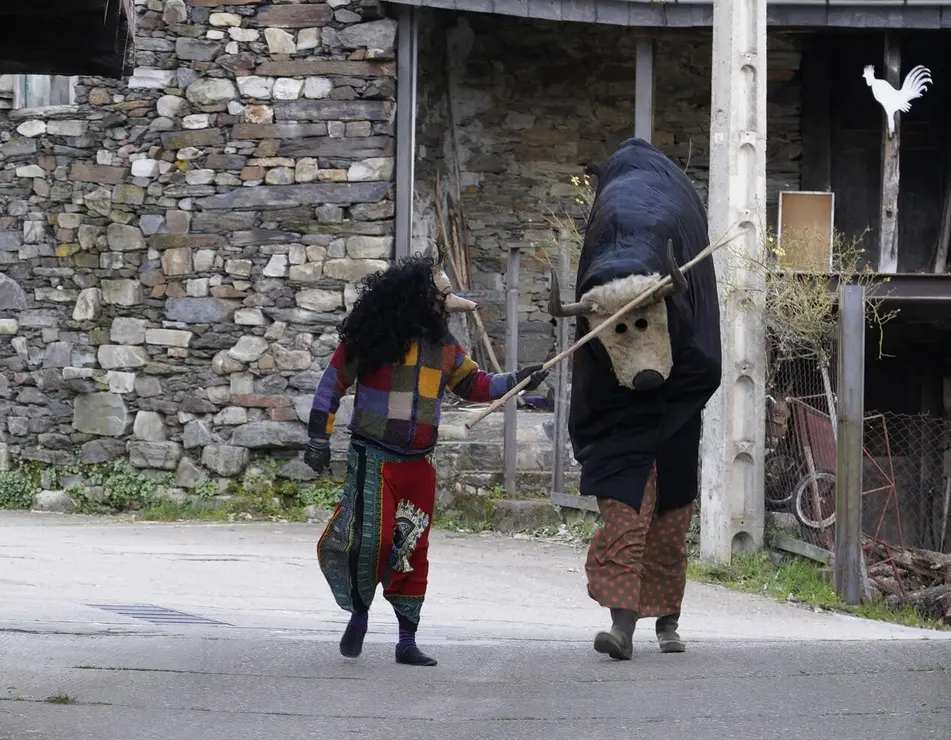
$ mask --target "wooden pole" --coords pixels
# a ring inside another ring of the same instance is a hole
[[[949,167],[945,189],[945,196],[935,258],[935,263],[934,272],[938,274],[944,274],[947,270],[949,247],[951,244],[951,167]]]
[[[520,251],[518,247],[510,247],[508,255],[506,309],[506,340],[505,363],[507,372],[517,371],[518,367],[519,290]],[[504,488],[508,496],[515,496],[517,481],[517,398],[513,393],[506,402],[504,416]]]
[[[555,386],[555,398],[553,440],[553,450],[554,454],[553,465],[552,494],[565,494],[565,469],[567,461],[567,430],[569,395],[568,390],[568,363],[560,363],[556,369]],[[570,257],[567,244],[562,241],[559,259],[559,271],[561,275],[561,286],[568,287],[570,278]],[[560,352],[568,348],[569,342],[570,319],[566,318],[557,319],[557,347]],[[561,298],[564,303],[564,293]]]
[[[541,371],[547,371],[571,355],[634,309],[651,301],[654,294],[672,282],[670,276],[664,276],[655,284],[641,293],[601,324],[590,331],[572,346],[560,352],[554,357],[544,363]],[[477,415],[472,421],[466,423],[466,428],[470,429],[521,391],[530,381],[530,377],[523,380]],[[736,222],[724,236],[708,246],[695,257],[681,267],[681,271],[685,273],[736,237],[734,233]]]
[[[399,37],[397,67],[397,127],[396,188],[394,258],[399,259],[408,257],[412,251],[413,209],[415,186],[415,164],[419,23],[417,8],[402,6],[397,9]]]
[[[836,495],[835,578],[836,591],[847,604],[856,605],[861,603],[863,562],[861,544],[862,529],[863,443],[865,353],[865,290],[863,285],[841,285],[839,291],[838,336],[838,417]]]
[[[640,38],[636,40],[635,61],[635,110],[634,135],[652,144],[654,106],[653,102],[655,81],[654,76],[654,42],[652,38]]]
[[[885,121],[882,136],[882,174],[880,212],[880,242],[878,272],[885,274],[895,274],[898,270],[898,216],[900,169],[899,165],[900,143],[900,114],[895,114],[895,131],[893,136],[888,135],[887,121]],[[884,57],[885,79],[897,89],[901,87],[900,71],[901,67],[900,47],[896,35],[886,32]]]

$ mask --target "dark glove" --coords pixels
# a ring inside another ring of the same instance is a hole
[[[317,440],[311,439],[308,444],[304,454],[304,462],[313,470],[319,474],[329,467],[330,463],[330,451],[329,442],[322,440]]]
[[[518,383],[531,376],[530,380],[523,390],[532,391],[538,388],[548,375],[548,371],[542,371],[543,364],[535,364],[523,368],[517,371],[515,376]]]

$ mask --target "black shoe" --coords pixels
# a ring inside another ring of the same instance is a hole
[[[437,661],[423,653],[417,646],[414,645],[401,649],[398,645],[395,653],[396,662],[401,664],[417,666],[425,666],[429,667],[437,665]]]
[[[655,631],[658,641],[659,647],[662,653],[681,653],[685,652],[685,645],[677,630],[679,626],[679,613],[657,618]]]
[[[606,632],[602,631],[597,634],[594,641],[594,649],[601,654],[606,654],[614,660],[631,660],[633,655],[633,644],[632,640],[637,618],[636,613],[629,610],[611,609],[613,624],[611,630]]]
[[[340,652],[344,657],[355,658],[361,655],[365,636],[367,631],[367,624],[366,617],[364,614],[362,620],[356,614],[349,622],[341,639],[339,646]]]

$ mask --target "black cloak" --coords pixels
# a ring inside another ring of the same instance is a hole
[[[688,289],[683,295],[666,298],[673,362],[670,376],[659,389],[638,392],[621,386],[613,374],[608,354],[598,340],[591,341],[574,354],[569,429],[575,457],[582,466],[580,494],[615,499],[639,509],[646,483],[656,461],[658,480],[658,510],[662,512],[690,504],[697,497],[702,410],[721,383],[721,342],[716,278],[713,260],[708,257],[686,274]],[[600,169],[596,195],[588,221],[576,282],[576,300],[593,287],[634,274],[666,273],[665,260],[667,241],[672,240],[676,262],[682,266],[710,243],[704,205],[690,181],[675,163],[643,140],[634,138],[625,141]],[[576,319],[576,340],[590,329],[584,316]]]

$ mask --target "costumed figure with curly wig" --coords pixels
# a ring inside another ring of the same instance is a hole
[[[378,585],[383,584],[383,595],[394,609],[399,626],[396,662],[431,667],[437,663],[416,646],[416,634],[427,586],[429,533],[435,504],[436,474],[430,457],[437,440],[442,398],[447,389],[468,401],[485,402],[500,397],[528,376],[533,376],[526,388],[535,389],[545,377],[538,364],[506,375],[483,372],[448,331],[448,312],[472,312],[477,305],[454,294],[440,260],[418,255],[366,278],[361,295],[339,328],[340,342],[315,391],[309,422],[310,441],[304,459],[318,473],[330,466],[330,439],[341,397],[356,383],[344,493],[317,545],[318,561],[338,605],[352,615],[339,644],[343,656],[359,657],[368,627],[368,613]]]

